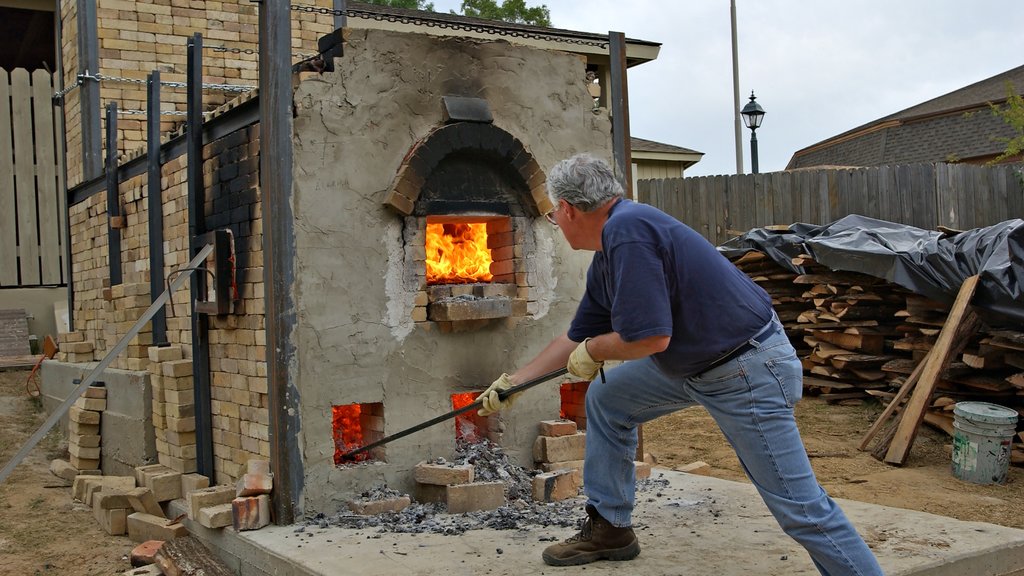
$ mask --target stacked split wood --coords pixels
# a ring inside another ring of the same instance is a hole
[[[805,393],[821,396],[830,402],[859,402],[872,395],[886,403],[934,345],[950,311],[950,305],[930,300],[889,282],[865,274],[832,271],[807,256],[794,257],[793,261],[805,274],[797,274],[777,264],[763,253],[754,251],[732,261],[736,266],[768,291],[803,364]],[[954,357],[936,386],[925,421],[952,434],[953,408],[959,401],[983,401],[1013,408],[1024,414],[1024,326],[1019,330],[994,330],[982,325],[963,345],[963,352]]]

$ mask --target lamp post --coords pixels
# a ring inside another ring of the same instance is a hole
[[[760,127],[765,113],[764,109],[756,102],[756,98],[752,90],[749,102],[745,105],[741,111],[744,123],[751,131],[751,161],[752,173],[758,174],[758,155],[757,148],[756,129]]]

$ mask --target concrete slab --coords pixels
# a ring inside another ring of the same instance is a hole
[[[555,568],[544,565],[539,554],[550,542],[570,536],[573,530],[537,527],[516,531],[474,530],[458,536],[380,533],[374,529],[322,528],[308,527],[300,533],[295,526],[266,527],[257,531],[218,534],[215,546],[224,547],[228,538],[239,574],[299,574],[321,576],[355,572],[361,576],[468,575],[485,574],[496,576],[555,574],[562,575],[627,573],[653,575],[735,575],[760,574],[817,575],[806,553],[780,530],[751,485],[656,468],[651,478],[667,480],[667,487],[639,493],[634,520],[643,551],[638,558],[627,563],[602,562],[580,567]],[[1005,576],[1024,568],[1024,531],[985,523],[964,522],[931,514],[844,500],[839,501],[877,555],[884,570],[891,576]],[[254,563],[247,562],[248,557],[261,559]]]

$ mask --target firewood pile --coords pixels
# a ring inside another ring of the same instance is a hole
[[[818,395],[830,403],[860,403],[875,396],[884,404],[896,403],[883,416],[897,413],[911,405],[909,394],[922,378],[926,363],[935,373],[918,395],[928,395],[919,401],[926,410],[916,417],[953,435],[953,407],[960,401],[990,402],[1024,412],[1024,325],[1016,329],[988,329],[967,307],[977,276],[953,326],[952,306],[923,297],[882,279],[861,273],[832,271],[803,254],[791,262],[805,272],[799,275],[773,261],[764,252],[750,251],[732,262],[768,292],[803,365],[805,394]],[[901,464],[906,454],[885,456],[894,432],[890,429],[873,452],[880,459]],[[1024,465],[1024,451],[1015,444],[1011,462]],[[882,423],[880,419],[861,447],[865,448]],[[944,329],[949,333],[941,343],[939,339]]]

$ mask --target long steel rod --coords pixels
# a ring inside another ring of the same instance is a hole
[[[125,350],[129,343],[166,303],[174,292],[186,281],[213,251],[213,245],[209,244],[203,247],[192,261],[175,278],[168,288],[150,306],[135,323],[132,327],[90,372],[55,410],[12,459],[0,471],[0,484],[2,484],[13,470],[39,442],[57,421],[61,419],[71,406],[121,352]]]
[[[412,427],[396,433],[364,446],[352,450],[342,455],[341,459],[349,458],[353,455],[378,447],[455,417],[471,410],[480,408],[482,404],[481,399],[472,403]],[[503,391],[499,391],[499,397],[502,401],[514,394],[519,393],[542,383],[563,375],[567,373],[567,368],[561,368]]]

